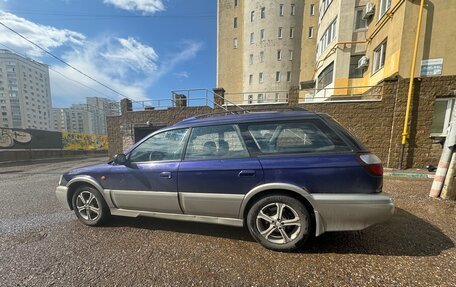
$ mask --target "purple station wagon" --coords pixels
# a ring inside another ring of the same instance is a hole
[[[252,236],[265,247],[274,250],[289,251],[301,247],[310,236],[318,236],[328,231],[360,230],[388,219],[394,213],[394,206],[390,198],[382,193],[383,168],[380,160],[328,115],[304,111],[256,112],[240,115],[194,117],[155,132],[140,141],[123,154],[117,154],[110,163],[75,169],[63,174],[56,190],[57,197],[67,207],[73,210],[80,221],[89,226],[102,225],[111,215],[135,217],[141,216],[239,226],[247,226]]]

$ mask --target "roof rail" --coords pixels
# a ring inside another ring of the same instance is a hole
[[[309,111],[305,109],[300,107],[278,107],[276,108],[259,108],[245,109],[245,108],[241,110],[236,109],[219,111],[220,112],[213,112],[199,115],[187,118],[183,120],[182,121],[182,122],[192,120],[204,118],[213,116],[222,115],[237,115],[250,113],[261,112],[278,112],[283,110],[294,111]]]

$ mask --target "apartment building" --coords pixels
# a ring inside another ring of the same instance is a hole
[[[0,49],[0,127],[13,128],[49,130],[51,126],[51,120],[50,116],[51,110],[51,96],[48,66],[30,59],[21,56],[4,49]]]
[[[298,86],[301,81],[313,80],[313,73],[308,72],[315,66],[315,42],[318,14],[318,0],[305,1],[287,0],[280,1],[270,0],[218,0],[218,16],[217,23],[218,27],[217,52],[217,86],[225,88],[225,97],[228,101],[239,104],[283,103],[287,101],[288,92],[291,87]]]
[[[106,117],[109,116],[119,115],[119,104],[115,101],[109,99],[97,97],[86,97],[86,104],[75,104],[68,108],[52,108],[52,125],[53,130],[71,132],[91,134],[107,134],[107,128]]]
[[[302,94],[307,94],[307,98],[316,101],[324,101],[336,96],[344,96],[363,95],[386,78],[396,76],[400,78],[410,78],[410,73],[419,11],[420,1],[398,0],[322,0],[319,15],[319,23],[316,67],[314,77],[316,90],[312,92],[303,89]],[[456,40],[456,25],[449,25],[448,20],[456,14],[456,6],[453,0],[426,0],[418,48],[417,67],[414,77],[426,77],[456,75],[456,54],[451,52],[451,47]]]

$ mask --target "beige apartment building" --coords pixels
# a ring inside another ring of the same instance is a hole
[[[369,95],[369,91],[373,89],[386,78],[396,76],[400,78],[410,78],[410,73],[419,11],[420,1],[404,0],[323,0],[319,13],[319,25],[317,51],[317,61],[314,74],[315,90],[302,90],[300,97],[316,101],[322,101],[330,99],[334,96],[344,96]],[[416,70],[414,77],[423,77],[456,75],[456,54],[451,51],[451,47],[456,41],[456,25],[449,24],[450,19],[456,14],[456,0],[426,0],[420,36]]]
[[[280,1],[272,0],[218,0],[217,75],[217,86],[226,89],[225,98],[232,103],[243,104],[283,103],[287,101],[289,88],[298,86],[301,80],[312,80],[313,75],[312,71],[315,64],[315,39],[317,31],[318,8],[317,6],[318,0],[307,1],[287,0]]]
[[[292,87],[300,87],[299,102],[313,102],[342,99],[333,96],[343,96],[348,100],[365,100],[382,98],[377,86],[389,77],[410,78],[410,74],[420,0],[316,0],[312,1],[284,0],[279,1],[265,0],[218,0],[218,32],[217,87],[224,88],[226,100],[239,104],[279,103],[287,101],[287,91]],[[426,77],[456,75],[456,55],[451,48],[456,40],[456,25],[452,25],[450,19],[456,15],[456,0],[426,0],[420,36],[415,77]]]

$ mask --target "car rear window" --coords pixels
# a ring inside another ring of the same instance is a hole
[[[261,152],[266,154],[283,153],[306,153],[350,151],[351,149],[340,137],[320,120],[303,120],[303,121],[249,124],[247,128],[257,147]]]

